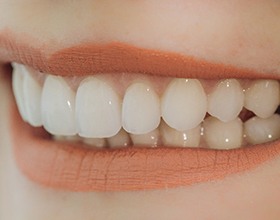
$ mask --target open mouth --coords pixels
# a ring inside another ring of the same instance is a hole
[[[31,49],[9,55],[10,62],[13,61],[13,88],[19,112],[22,118],[14,111],[12,124],[16,159],[22,171],[33,180],[49,187],[80,191],[96,190],[101,191],[155,189],[159,188],[183,186],[201,182],[219,179],[231,174],[252,169],[277,155],[279,151],[278,140],[280,136],[280,117],[277,111],[280,101],[279,81],[273,76],[266,76],[247,70],[239,70],[231,67],[199,61],[174,54],[137,48],[123,44],[81,46],[67,49],[49,59],[30,53]],[[80,49],[89,51],[87,57],[76,57]],[[122,68],[117,67],[119,62],[123,62]]]

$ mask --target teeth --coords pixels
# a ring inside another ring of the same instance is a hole
[[[244,94],[242,89],[238,81],[234,79],[228,79],[219,83],[215,90],[208,96],[208,113],[224,122],[228,122],[236,118],[242,110],[244,102]]]
[[[229,149],[238,148],[246,144],[259,144],[274,141],[280,138],[280,116],[275,113],[280,102],[280,95],[279,82],[275,80],[257,80],[251,83],[250,87],[244,91],[240,85],[248,85],[247,81],[239,81],[235,79],[226,79],[219,82],[213,89],[211,83],[207,85],[206,90],[211,92],[207,97],[199,80],[195,79],[173,79],[165,89],[166,82],[169,82],[169,78],[157,82],[157,91],[162,95],[161,99],[153,88],[153,84],[145,78],[146,81],[135,82],[133,78],[122,80],[119,85],[107,84],[106,77],[95,76],[69,79],[56,76],[36,73],[33,69],[20,64],[12,63],[13,69],[13,89],[18,108],[23,119],[35,127],[43,125],[48,132],[52,134],[54,140],[66,141],[83,142],[91,146],[103,148],[108,147],[112,148],[127,147],[131,145],[155,147],[162,145],[173,147],[207,147],[217,149]],[[120,95],[113,88],[118,87],[121,94],[126,85],[130,85],[126,90],[122,101]],[[252,115],[252,110],[257,116],[248,120]],[[205,118],[207,110],[210,116]],[[44,81],[43,86],[39,84]],[[110,80],[111,84],[116,82]]]
[[[76,112],[78,127],[80,136],[90,138],[98,138],[109,137],[113,136],[117,134],[121,128],[121,102],[118,96],[114,90],[110,86],[104,82],[98,79],[93,77],[89,77],[82,82],[77,91],[76,104],[77,107]]]
[[[23,80],[23,92],[25,103],[26,117],[28,118],[28,122],[35,127],[37,127],[42,126],[41,109],[41,100],[42,88],[40,84],[35,80],[33,78],[30,74],[28,70],[23,65],[22,69],[24,72],[25,76]]]
[[[42,116],[43,124],[45,128],[49,133],[57,135],[76,135],[75,116],[75,94],[63,79],[62,77],[54,76],[49,75],[45,81],[42,93],[42,106],[41,104],[42,112]]]
[[[131,141],[128,133],[122,129],[121,129],[118,134],[112,137],[107,139],[109,146],[109,147],[113,148],[120,147],[126,147],[130,145],[131,143]]]
[[[242,121],[238,118],[229,122],[222,122],[217,119],[213,117],[207,117],[203,123],[205,140],[209,147],[215,149],[230,149],[237,148],[241,147],[243,135]]]
[[[267,118],[273,115],[279,104],[279,83],[275,80],[256,80],[250,88],[246,90],[245,95],[245,107],[249,110],[253,111],[256,115],[262,118]]]
[[[169,146],[188,147],[198,147],[200,142],[201,131],[201,127],[200,125],[193,129],[187,131],[181,132],[183,131],[178,131],[170,127],[165,123],[163,122],[160,127],[161,135],[163,144]]]
[[[93,147],[95,147],[102,148],[106,146],[106,139],[102,138],[84,138],[83,141],[84,143]]]
[[[251,144],[258,144],[265,143],[271,141],[277,140],[280,136],[280,116],[276,114],[275,114],[269,118],[265,119],[260,118],[258,117],[254,117],[245,122],[244,127],[244,131],[247,142]]]
[[[25,103],[23,91],[23,83],[24,79],[23,68],[24,68],[23,65],[13,63],[13,68],[14,68],[12,84],[14,94],[18,108],[20,114],[24,121],[27,121],[27,114],[25,108]]]
[[[143,145],[146,146],[155,147],[159,145],[160,144],[159,142],[160,134],[159,129],[156,129],[146,134],[136,135],[132,134],[130,135],[132,140],[133,144],[139,146]]]
[[[199,81],[195,79],[174,79],[169,85],[164,94],[162,98],[162,103],[161,107],[162,111],[162,116],[165,122],[171,127],[177,130],[182,131],[189,130],[196,127],[201,123],[205,116],[207,108],[207,101],[205,93]]]
[[[122,125],[125,130],[130,133],[135,134],[144,134],[152,131],[157,128],[160,122],[160,101],[158,96],[155,92],[150,86],[143,83],[135,83],[127,88],[123,101],[122,114]]]

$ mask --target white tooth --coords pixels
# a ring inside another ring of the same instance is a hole
[[[60,141],[69,141],[73,142],[72,141],[77,143],[77,142],[81,141],[81,138],[77,135],[66,136],[58,135],[54,135],[51,137],[55,140]]]
[[[219,83],[215,89],[208,97],[208,113],[224,122],[227,122],[232,120],[236,118],[242,110],[244,102],[244,95],[243,90],[240,85],[238,81],[234,79],[228,79]]]
[[[135,134],[144,134],[149,132],[157,128],[160,122],[160,115],[161,117],[160,108],[160,101],[158,96],[155,92],[150,86],[143,83],[135,83],[127,88],[123,101],[122,114],[122,125],[125,130],[130,133]]]
[[[229,122],[223,122],[213,117],[209,117],[207,118],[206,118],[203,124],[204,130],[204,134],[205,140],[208,145],[208,147],[215,149],[230,149],[237,148],[241,147],[243,135],[243,127],[242,129],[243,124],[241,120],[238,118]]]
[[[23,82],[23,92],[24,96],[25,104],[26,115],[29,123],[34,126],[37,127],[42,126],[41,109],[41,100],[42,88],[40,84],[35,80],[33,78],[30,73],[26,68],[27,67],[21,67],[24,72],[25,76]]]
[[[169,146],[188,147],[198,147],[200,142],[201,127],[200,125],[193,129],[185,131],[178,131],[168,126],[166,123],[162,122],[162,124],[160,126],[160,130],[163,144]]]
[[[207,107],[207,99],[203,88],[198,80],[194,79],[174,79],[168,86],[162,98],[161,108],[162,110],[162,116],[165,122],[171,127],[177,130],[182,131],[189,130],[198,126],[202,121],[206,113]]]
[[[83,142],[88,145],[95,147],[102,148],[106,146],[106,139],[102,138],[83,138]]]
[[[248,143],[253,144],[259,144],[276,140],[280,138],[280,116],[277,114],[275,114],[269,118],[265,119],[260,118],[258,117],[254,117],[245,122],[244,127],[244,131],[245,137]]]
[[[15,97],[19,112],[21,116],[24,121],[27,121],[27,115],[25,107],[25,102],[23,92],[23,85],[24,77],[25,77],[23,73],[23,66],[20,64],[13,63],[13,77],[12,82],[13,92]]]
[[[46,78],[43,88],[42,95],[42,116],[43,124],[45,128],[49,133],[57,135],[76,135],[75,114],[75,94],[73,90],[67,84],[62,77],[56,76],[51,76],[51,75]]]
[[[121,129],[118,134],[112,137],[107,139],[109,146],[109,147],[113,148],[120,147],[126,147],[130,145],[131,143],[130,137],[128,133],[125,130]]]
[[[155,147],[159,145],[160,144],[159,141],[160,134],[159,129],[156,129],[146,134],[136,135],[135,134],[131,134],[130,136],[134,145],[138,146],[142,146]]]
[[[279,104],[279,85],[278,81],[274,80],[258,80],[253,83],[251,87],[246,90],[245,95],[245,107],[249,110],[253,111],[256,115],[262,118],[267,118],[273,115]]]
[[[93,77],[89,77],[83,81],[79,87],[77,92],[76,105],[77,107],[76,112],[79,135],[83,137],[92,138],[102,138],[109,137],[113,136],[117,134],[121,128],[121,103],[120,99],[115,91],[107,84],[103,81]]]

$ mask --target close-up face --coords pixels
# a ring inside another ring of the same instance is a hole
[[[53,1],[49,0],[0,0],[0,220],[131,220],[184,220],[188,219],[209,220],[240,220],[280,220],[280,84],[280,1],[272,0],[197,1],[193,0],[152,0],[148,1],[108,0]]]

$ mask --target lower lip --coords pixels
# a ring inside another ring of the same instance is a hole
[[[89,149],[80,144],[68,143],[58,143],[45,136],[45,132],[39,132],[22,121],[17,111],[17,109],[14,102],[11,108],[11,131],[15,156],[18,165],[21,171],[29,178],[37,183],[50,188],[74,191],[118,191],[141,190],[171,188],[182,186],[186,186],[203,182],[219,180],[224,178],[229,175],[251,170],[257,167],[265,162],[274,158],[280,154],[280,142],[269,143],[264,145],[225,151],[218,150],[162,147],[154,148],[141,148],[133,147],[107,150]]]

